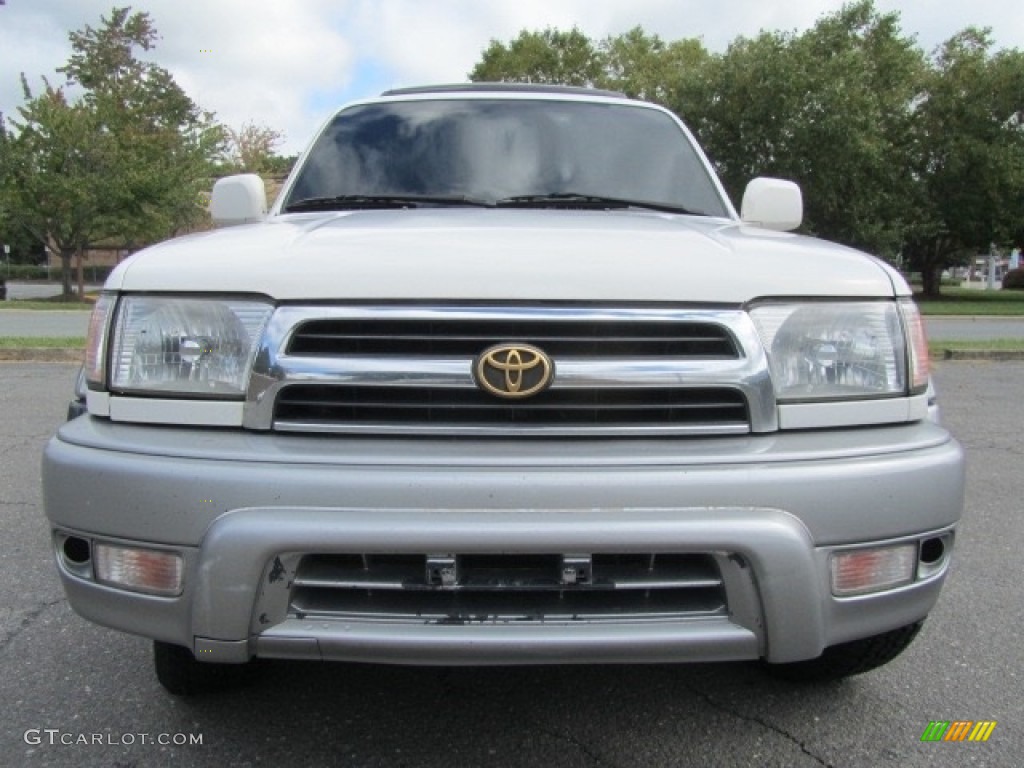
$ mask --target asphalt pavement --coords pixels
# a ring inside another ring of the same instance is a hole
[[[0,564],[0,766],[240,766],[276,765],[570,767],[619,768],[671,766],[888,767],[977,766],[1019,768],[1024,750],[1024,649],[1018,628],[1024,605],[1020,584],[1024,445],[1020,437],[1024,423],[1024,363],[943,363],[937,364],[935,373],[947,423],[968,449],[967,513],[958,531],[951,574],[935,610],[910,649],[886,667],[838,684],[801,687],[774,681],[749,664],[492,668],[407,668],[366,665],[274,662],[252,688],[205,698],[177,699],[163,692],[152,674],[149,642],[88,623],[70,611],[57,578],[40,497],[40,451],[62,420],[76,369],[75,365],[0,363],[0,518],[5,544]],[[922,743],[922,732],[935,720],[985,720],[998,722],[987,743]]]
[[[43,299],[58,296],[61,291],[61,283],[45,282],[34,282],[14,281],[6,280],[7,298],[12,300],[31,299]],[[85,284],[86,292],[98,290],[100,286],[92,284]]]
[[[30,310],[0,309],[0,336],[37,337],[86,337],[90,313],[86,310]]]
[[[0,307],[0,336],[41,337],[84,337],[87,331],[90,312],[84,309],[38,310],[24,310],[10,309],[8,305]],[[7,281],[7,300],[38,299],[50,298],[60,293],[60,284],[14,281]],[[99,290],[99,285],[85,285],[86,292]]]
[[[929,339],[947,341],[969,341],[1010,338],[1024,338],[1024,317],[1012,316],[1007,317],[981,316],[974,317],[952,316],[926,316],[925,320],[926,330]]]

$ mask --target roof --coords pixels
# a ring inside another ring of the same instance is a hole
[[[587,87],[547,84],[499,82],[478,82],[474,83],[445,84],[399,88],[387,90],[380,95],[384,97],[403,95],[412,95],[436,93],[488,92],[542,93],[627,98],[624,93]]]

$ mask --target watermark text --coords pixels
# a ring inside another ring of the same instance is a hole
[[[124,746],[147,745],[170,746],[201,746],[203,742],[203,734],[183,733],[151,733],[147,732],[131,733],[76,733],[50,728],[32,728],[26,730],[23,735],[24,743],[31,746]]]

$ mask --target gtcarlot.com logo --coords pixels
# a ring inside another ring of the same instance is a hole
[[[997,725],[997,721],[930,721],[920,739],[924,742],[952,741],[970,741],[983,742],[988,740]]]
[[[76,733],[47,728],[45,729],[33,728],[25,731],[23,735],[24,742],[31,746],[122,746],[145,745],[174,746],[198,746],[203,744],[203,734],[172,733],[150,733],[146,732],[117,734],[108,732],[100,733]]]

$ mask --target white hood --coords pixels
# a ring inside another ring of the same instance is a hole
[[[742,303],[761,297],[799,296],[882,297],[906,292],[905,283],[881,262],[857,251],[810,238],[747,227],[727,220],[631,211],[498,210],[462,208],[354,211],[276,216],[264,223],[197,234],[162,243],[137,253],[112,273],[106,287],[130,291],[202,292],[265,295],[278,300],[581,301]]]

